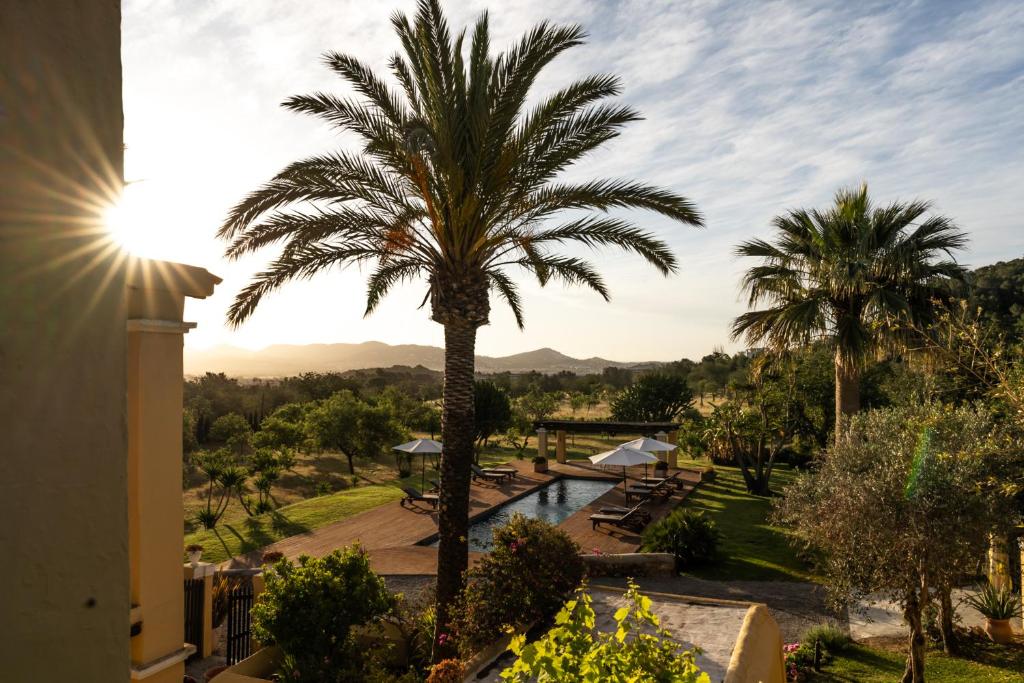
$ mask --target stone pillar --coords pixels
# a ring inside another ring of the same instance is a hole
[[[1024,535],[1017,538],[1020,556],[1020,577],[1022,589],[1022,594],[1024,594]],[[1024,610],[1022,610],[1021,619],[1021,629],[1024,630]]]
[[[670,469],[676,469],[678,466],[678,459],[679,449],[677,448],[667,453],[667,459]],[[676,445],[678,442],[678,434],[677,430],[672,430],[667,435],[666,442]]]
[[[657,441],[667,442],[667,434],[663,431],[659,431],[653,436]],[[667,462],[668,460],[668,452],[664,451],[660,451],[656,453],[659,460]]]
[[[204,658],[212,655],[214,640],[212,620],[213,602],[213,579],[217,568],[213,563],[200,562],[194,565],[190,564],[184,564],[184,579],[202,579],[204,583],[203,626],[202,648],[199,655]]]
[[[991,535],[988,553],[988,579],[992,586],[998,590],[1009,589],[1012,583],[1009,573],[1009,559],[1007,551],[1008,542],[1005,537]]]
[[[130,591],[132,603],[141,606],[142,631],[131,640],[131,678],[156,683],[180,683],[184,676],[184,659],[196,650],[193,645],[183,644],[184,624],[184,599],[181,563],[184,548],[181,476],[182,454],[183,334],[195,324],[182,322],[185,296],[206,297],[219,280],[202,269],[150,261],[138,261],[131,265],[128,279],[127,364],[128,444],[128,544],[130,564]]]
[[[558,463],[566,463],[566,430],[556,430],[556,458]]]
[[[547,432],[545,428],[541,427],[537,429],[537,455],[541,457],[547,458],[548,453]]]

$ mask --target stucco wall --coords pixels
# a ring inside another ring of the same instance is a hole
[[[0,570],[0,679],[15,681],[113,681],[126,679],[129,663],[129,605],[126,458],[124,275],[96,229],[101,205],[114,194],[122,179],[122,127],[119,2],[115,0],[14,0],[0,10],[0,398],[0,543],[4,556]]]

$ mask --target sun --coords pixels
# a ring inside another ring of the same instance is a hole
[[[136,256],[154,257],[154,251],[159,247],[157,234],[153,227],[153,214],[146,206],[138,190],[131,185],[126,185],[118,202],[109,205],[104,212],[104,223],[111,239],[124,250]]]

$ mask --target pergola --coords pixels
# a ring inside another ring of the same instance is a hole
[[[537,431],[537,454],[547,458],[548,447],[547,440],[549,432],[554,431],[556,436],[555,450],[557,462],[562,463],[566,461],[566,433],[589,434],[608,434],[613,436],[621,434],[648,436],[675,444],[680,423],[668,422],[635,422],[601,421],[549,420],[534,421],[534,427]],[[669,466],[676,468],[678,449],[667,453]]]

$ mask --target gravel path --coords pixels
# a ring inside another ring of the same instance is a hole
[[[849,621],[845,610],[837,615],[826,606],[825,591],[822,587],[812,583],[775,581],[714,581],[682,576],[678,577],[642,577],[636,581],[642,590],[700,597],[766,603],[779,625],[785,642],[795,642],[807,628],[825,622],[834,623],[845,630],[849,630]],[[626,586],[626,578],[602,578],[592,581],[596,584]]]

